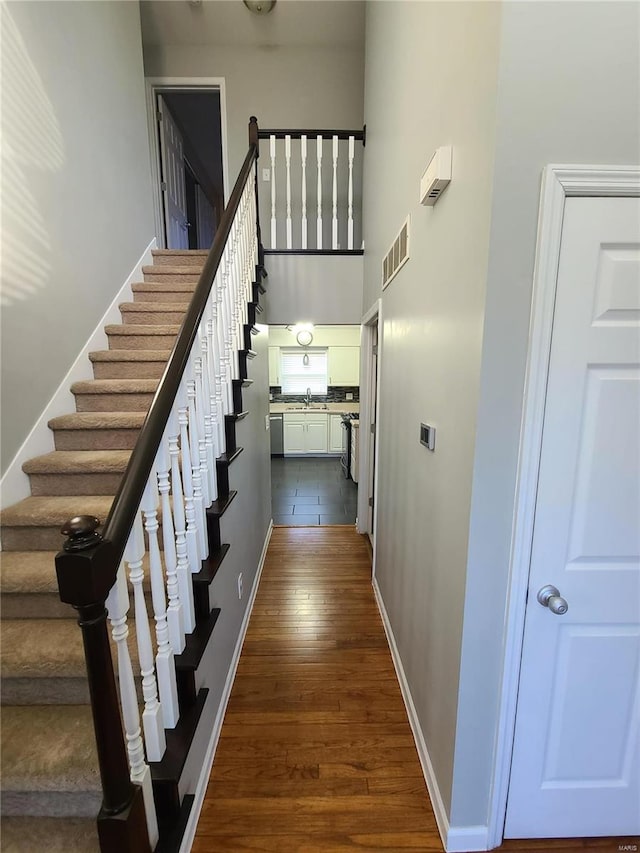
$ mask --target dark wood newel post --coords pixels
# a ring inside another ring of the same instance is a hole
[[[257,238],[258,242],[258,265],[262,270],[264,267],[264,250],[261,237],[259,202],[258,181],[257,167],[256,165],[255,184],[256,212]],[[249,144],[256,146],[256,164],[259,158],[259,129],[257,117],[251,116],[249,122]]]
[[[98,533],[99,520],[91,516],[78,516],[67,522],[60,532],[68,538],[56,558],[56,570],[61,601],[72,605],[78,611],[78,623],[82,631],[96,743],[103,795],[102,805],[97,821],[100,846],[103,853],[146,853],[150,851],[142,789],[131,782],[120,713],[107,627],[106,599],[116,579],[118,564],[113,546]]]

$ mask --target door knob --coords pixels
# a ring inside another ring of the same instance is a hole
[[[540,604],[546,607],[556,615],[564,615],[568,610],[568,603],[560,594],[559,590],[554,585],[545,585],[538,591],[537,598]]]

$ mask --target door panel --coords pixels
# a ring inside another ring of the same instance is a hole
[[[158,95],[158,107],[161,118],[160,125],[160,141],[162,176],[165,186],[163,194],[167,243],[167,249],[188,249],[186,189],[185,184],[183,142],[182,137],[161,95]]]
[[[640,832],[639,672],[640,666],[640,201],[632,198],[569,198],[566,202],[558,276],[533,541],[513,757],[505,832],[506,837],[556,837],[636,834]],[[537,591],[546,584],[554,584],[568,603],[568,612],[557,616],[537,601]]]

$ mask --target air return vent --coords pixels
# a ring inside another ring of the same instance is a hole
[[[401,229],[391,248],[383,259],[383,289],[386,287],[409,258],[409,247],[410,217],[408,217]]]

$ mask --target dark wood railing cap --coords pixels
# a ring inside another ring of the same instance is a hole
[[[73,552],[86,550],[93,547],[102,540],[102,536],[97,530],[100,524],[100,520],[94,516],[86,515],[80,515],[68,520],[61,529],[62,535],[67,536],[67,540],[63,545],[63,549],[68,552]]]

